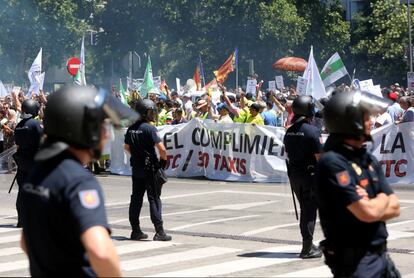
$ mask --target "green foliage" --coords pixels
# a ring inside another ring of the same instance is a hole
[[[371,2],[370,6],[365,10],[365,15],[362,14],[354,18],[352,32],[353,36],[351,52],[354,56],[354,62],[360,74],[364,77],[373,77],[379,82],[383,84],[387,82],[389,83],[405,79],[406,71],[408,70],[405,52],[408,45],[408,37],[407,30],[408,26],[407,15],[407,6],[400,4],[400,0],[379,0]]]

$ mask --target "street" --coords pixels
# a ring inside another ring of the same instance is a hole
[[[124,276],[170,276],[175,277],[202,276],[277,277],[331,277],[330,272],[321,259],[302,260],[297,257],[301,247],[301,238],[298,223],[295,218],[290,188],[287,184],[267,184],[237,183],[192,179],[172,179],[164,186],[162,195],[164,224],[167,233],[173,236],[172,242],[153,242],[154,229],[149,218],[148,202],[145,202],[141,214],[141,226],[149,236],[148,240],[138,242],[128,240],[130,233],[128,218],[128,209],[131,190],[131,178],[123,176],[101,176],[97,177],[103,187],[105,193],[108,218],[112,228],[112,237],[121,260],[122,269]],[[0,200],[0,276],[29,276],[27,259],[19,247],[20,229],[15,228],[16,221],[15,200],[18,188],[13,189],[12,194],[6,194],[14,175],[2,174],[0,178],[1,189]],[[388,245],[391,256],[404,277],[414,277],[414,190],[409,190],[407,186],[394,188],[401,201],[401,216],[389,222],[387,226],[390,235]],[[323,239],[319,223],[315,232],[315,243]]]

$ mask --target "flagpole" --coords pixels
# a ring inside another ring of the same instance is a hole
[[[237,56],[235,57],[236,67],[236,92],[238,92],[238,76],[239,78],[238,71],[238,48],[236,48],[236,54]]]

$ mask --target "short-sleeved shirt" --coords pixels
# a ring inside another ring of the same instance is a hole
[[[260,114],[259,112],[256,116],[249,115],[246,120],[246,123],[248,123],[260,125],[264,125],[264,123],[263,119]]]
[[[17,152],[18,160],[18,165],[20,170],[27,171],[30,169],[34,156],[39,149],[40,144],[40,140],[43,134],[43,129],[40,122],[32,118],[28,118],[30,119],[25,119],[19,122],[16,127],[14,132],[15,144],[19,147]]]
[[[145,122],[137,122],[130,126],[127,131],[125,135],[125,139],[124,143],[129,146],[131,154],[130,162],[132,169],[132,174],[137,177],[146,177],[144,169],[145,163],[145,157],[149,155],[156,158],[155,144],[161,143],[161,139],[157,128]]]
[[[317,166],[315,188],[321,224],[325,236],[330,245],[339,247],[356,248],[366,248],[380,245],[385,243],[388,235],[384,222],[380,221],[369,223],[363,222],[358,219],[346,208],[353,203],[359,201],[362,197],[357,194],[356,187],[358,185],[365,188],[370,198],[374,198],[378,193],[382,192],[388,195],[392,194],[393,192],[385,178],[381,166],[374,156],[370,154],[363,149],[357,151],[346,145],[339,145],[338,147],[323,154]]]
[[[395,103],[387,108],[387,112],[390,114],[392,121],[393,122],[397,121],[401,115],[402,115],[404,111],[403,110],[399,104],[400,103],[395,102]]]
[[[305,121],[301,121],[292,125],[292,126],[288,128],[285,134],[284,141],[284,145],[288,156],[290,168],[293,172],[294,171],[302,172],[307,171],[309,165],[316,165],[316,161],[315,154],[321,153],[323,148],[320,131],[318,128],[310,124]]]
[[[412,107],[409,108],[404,112],[401,122],[413,122],[414,120],[414,108]]]
[[[265,125],[273,126],[277,126],[278,118],[275,111],[272,109],[273,110],[268,110],[261,113],[261,115],[263,119]]]
[[[96,276],[89,263],[81,239],[81,235],[90,228],[96,226],[102,226],[109,230],[104,204],[104,197],[101,187],[93,175],[88,171],[68,152],[63,153],[46,161],[36,162],[21,190],[22,198],[22,218],[23,232],[28,251],[31,275],[37,277],[52,276],[57,277],[66,276],[73,277]]]

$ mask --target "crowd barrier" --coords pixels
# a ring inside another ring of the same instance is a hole
[[[171,126],[162,126],[158,128],[168,154],[167,175],[173,177],[198,177],[203,176],[213,180],[280,183],[288,181],[285,162],[286,155],[283,147],[284,128],[235,123],[227,124],[220,124],[210,120],[193,119],[189,123]],[[414,151],[414,123],[405,123],[398,125],[393,124],[374,130],[372,134],[374,141],[372,148],[374,154],[383,166],[384,172],[388,180],[392,184],[404,183],[409,184],[414,181],[414,169],[413,165]],[[129,164],[129,156],[123,149],[124,136],[126,129],[115,131],[114,139],[111,143],[111,173],[122,175],[131,175],[131,170]]]

